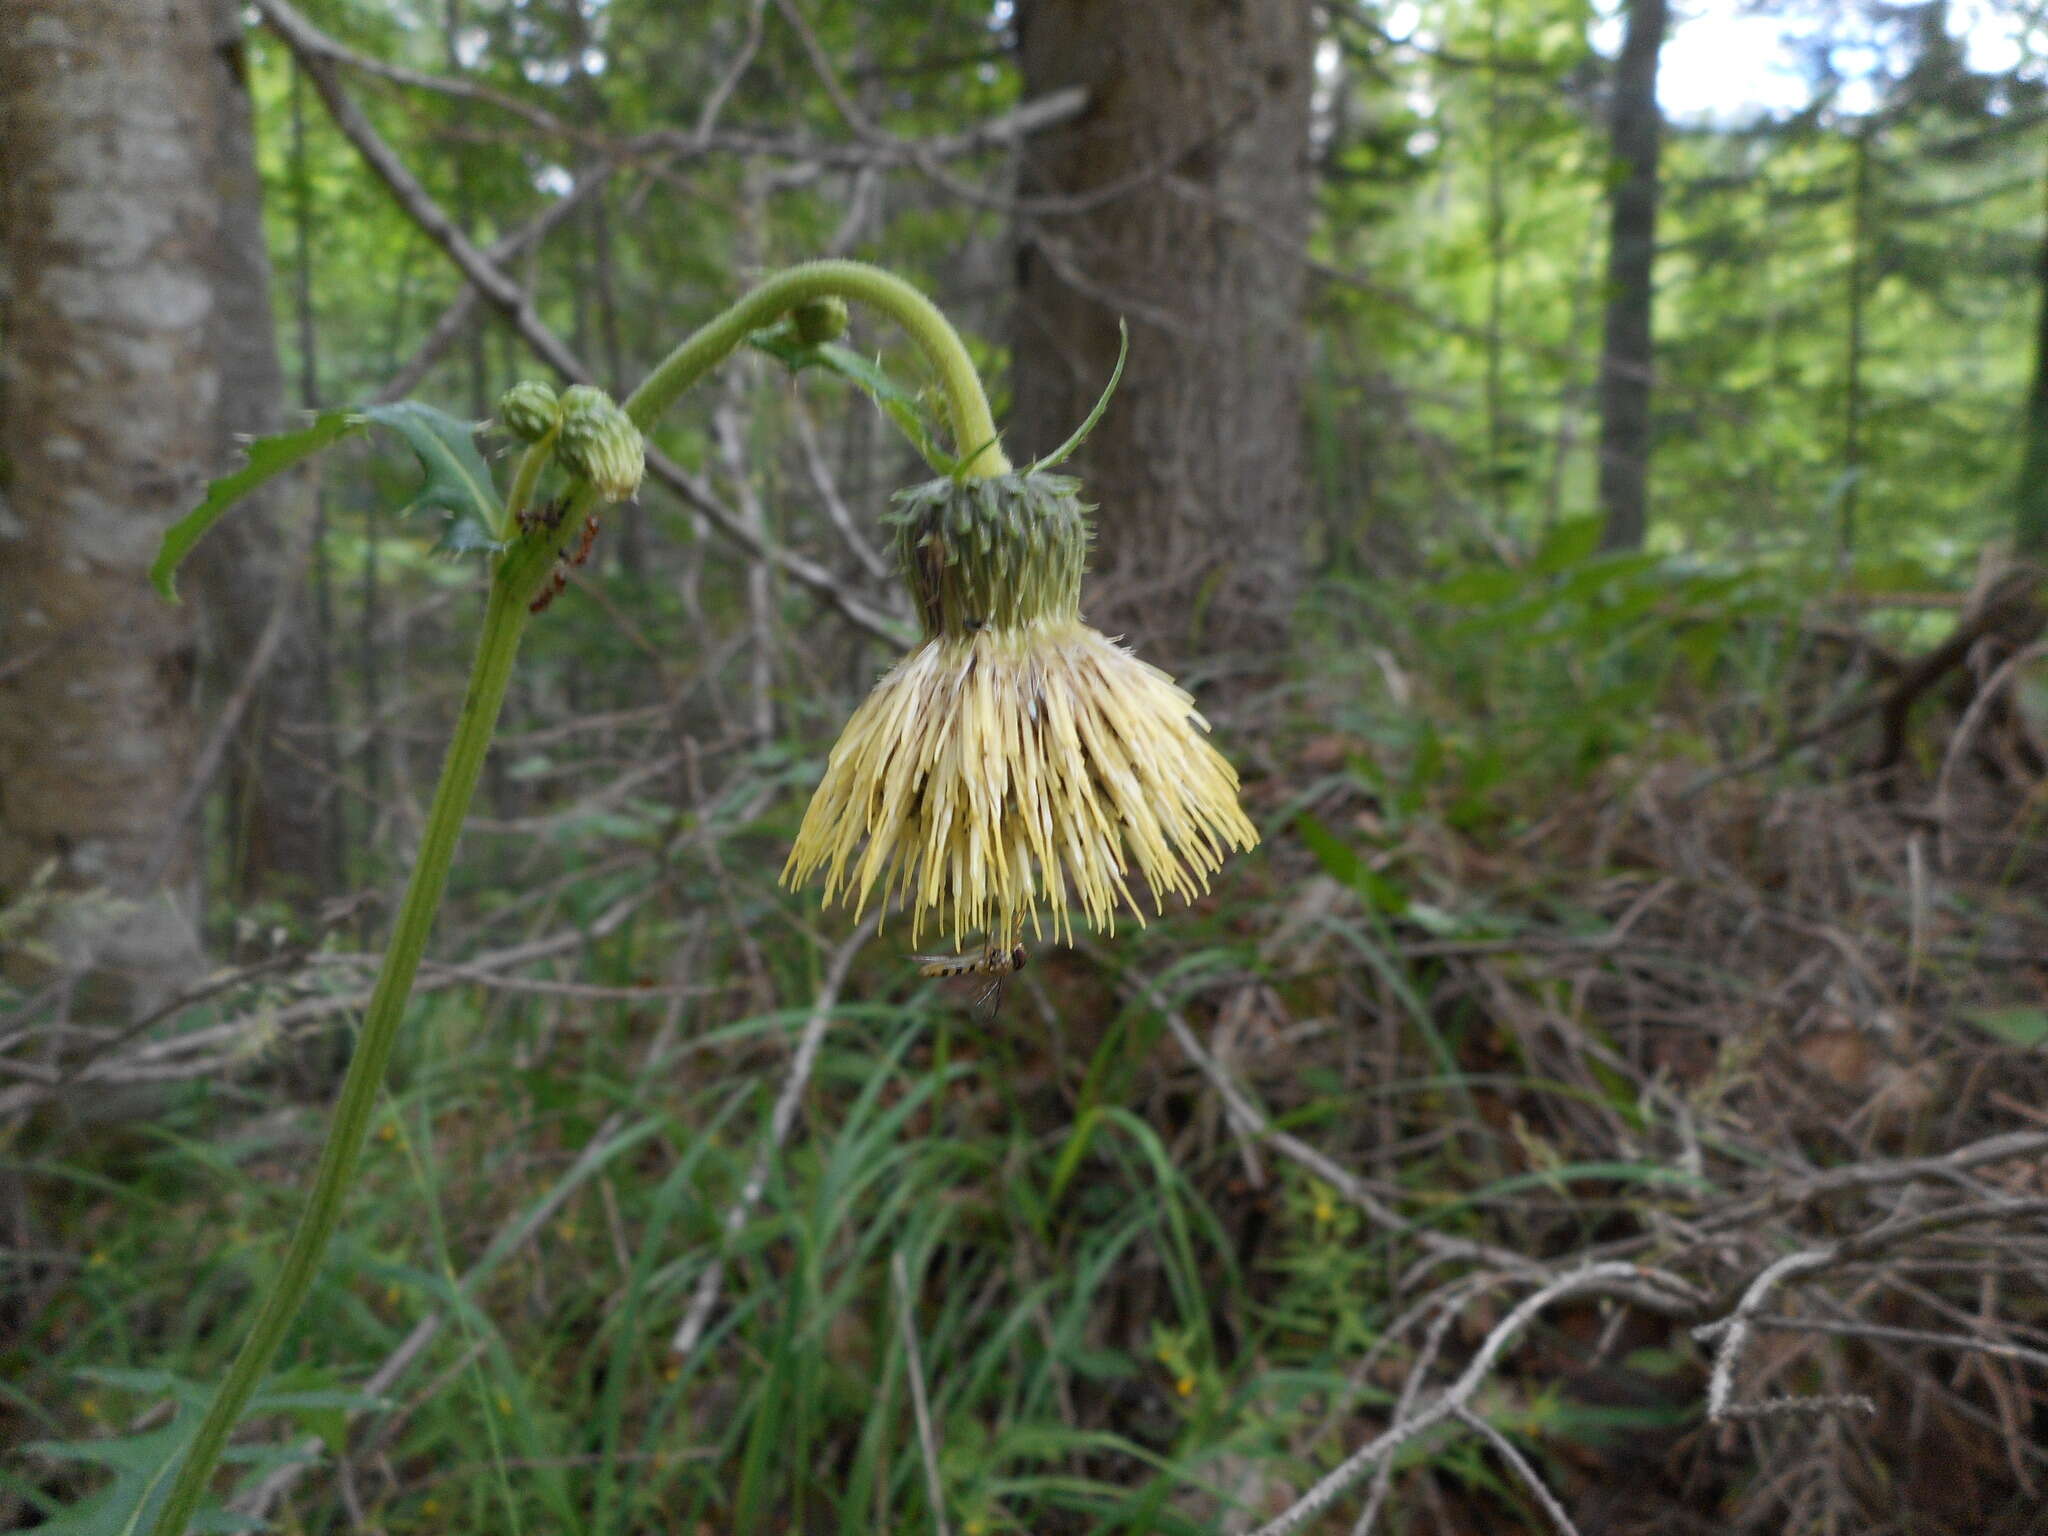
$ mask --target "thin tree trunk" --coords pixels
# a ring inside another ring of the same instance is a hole
[[[1598,244],[1598,211],[1590,216],[1576,265],[1570,292],[1570,306],[1564,334],[1566,339],[1557,398],[1557,428],[1545,496],[1543,529],[1546,534],[1556,527],[1562,512],[1566,470],[1576,449],[1583,416],[1584,399],[1580,371],[1582,360],[1582,320],[1593,290],[1592,275]]]
[[[471,120],[467,102],[459,100],[450,103],[450,119],[459,139],[452,159],[454,213],[457,227],[466,238],[477,239],[478,231],[468,146],[460,141]],[[481,318],[464,333],[463,346],[467,374],[468,410],[475,419],[489,416],[492,400],[486,357],[486,322]],[[445,65],[450,78],[461,79],[465,73],[460,43],[464,20],[461,0],[446,0],[443,11],[443,49]]]
[[[1863,367],[1865,348],[1865,301],[1870,181],[1870,137],[1867,127],[1855,135],[1851,209],[1851,238],[1845,368],[1846,378],[1843,430],[1842,486],[1838,512],[1837,561],[1846,572],[1856,544],[1863,463],[1862,423],[1864,402]]]
[[[1117,352],[1119,315],[1131,324],[1131,353],[1120,394],[1075,462],[1099,506],[1097,574],[1087,599],[1090,617],[1168,657],[1202,644],[1267,645],[1278,636],[1299,583],[1306,504],[1302,410],[1304,270],[1299,257],[1309,210],[1308,114],[1314,37],[1311,0],[1124,0],[1024,0],[1016,15],[1027,96],[1080,84],[1090,92],[1090,109],[1076,121],[1030,139],[1022,157],[1021,193],[1027,198],[1092,193],[1128,181],[1098,205],[1020,219],[1011,457],[1021,462],[1055,448],[1084,418],[1109,377]]]
[[[1652,442],[1652,314],[1661,120],[1656,94],[1658,59],[1667,23],[1667,0],[1628,0],[1625,37],[1615,71],[1611,126],[1613,175],[1605,325],[1599,389],[1601,427],[1598,491],[1604,516],[1603,546],[1609,549],[1639,549],[1647,527],[1647,479]]]
[[[2034,373],[2026,404],[2022,467],[2016,495],[2015,552],[2020,558],[2048,564],[2048,226],[2044,229],[2039,265],[2040,303],[2035,339]]]
[[[333,582],[327,541],[328,525],[324,480],[315,472],[308,477],[312,502],[313,664],[314,705],[320,729],[317,752],[323,780],[319,793],[320,818],[325,840],[324,866],[329,888],[348,885],[343,799],[337,794],[340,781],[339,728],[333,672],[335,635]],[[313,299],[312,196],[310,169],[306,151],[303,72],[294,59],[291,66],[290,106],[293,228],[294,232],[293,293],[299,368],[299,404],[310,413],[321,406],[318,337]]]
[[[372,507],[363,513],[365,552],[359,587],[359,610],[356,646],[364,717],[363,743],[359,760],[365,799],[365,846],[375,846],[384,826],[383,796],[387,762],[387,741],[383,715],[385,687],[380,629],[384,617],[381,576],[381,545],[385,530],[385,514]],[[383,364],[378,376],[388,378],[396,368],[404,335],[417,251],[410,236],[401,251]]]
[[[1506,493],[1509,471],[1505,461],[1505,442],[1503,358],[1504,284],[1506,263],[1505,144],[1502,129],[1503,107],[1499,63],[1501,0],[1490,0],[1487,12],[1486,212],[1485,217],[1488,275],[1485,393],[1487,425],[1486,495],[1496,534],[1506,526]]]
[[[332,886],[325,812],[330,786],[312,750],[313,733],[325,727],[313,631],[302,599],[304,538],[287,533],[287,525],[304,517],[302,482],[294,477],[248,499],[203,547],[194,565],[194,589],[203,595],[206,668],[216,698],[236,688],[277,603],[285,604],[282,639],[239,728],[228,767],[229,824],[237,853],[231,889],[240,900],[273,897],[307,912]],[[220,207],[211,345],[220,363],[215,469],[235,463],[247,438],[280,429],[285,392],[270,295],[270,270],[237,3],[212,0],[211,98],[216,112],[211,167]]]
[[[109,892],[124,904],[75,903],[50,936],[65,967],[95,981],[77,1000],[95,1013],[148,1008],[177,991],[196,967],[194,846],[180,837],[160,881],[144,881],[186,783],[196,747],[190,699],[195,655],[192,612],[158,600],[145,576],[163,528],[190,503],[214,461],[220,370],[211,345],[221,201],[213,182],[218,68],[206,15],[174,0],[69,0],[61,7],[5,3],[0,15],[0,257],[11,280],[1,297],[0,456],[8,468],[0,515],[0,805],[0,902],[17,895],[47,866],[61,887]]]

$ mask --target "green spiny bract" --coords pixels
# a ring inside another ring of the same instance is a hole
[[[556,458],[565,470],[588,481],[602,499],[612,502],[634,496],[644,475],[644,441],[639,430],[606,393],[591,386],[577,385],[566,390],[561,397],[561,423]]]
[[[520,442],[531,444],[539,441],[556,428],[561,416],[561,408],[554,389],[542,380],[523,380],[514,384],[499,397],[496,408],[497,418],[509,434]]]
[[[894,525],[897,558],[928,636],[961,635],[987,628],[1003,629],[1038,620],[1076,617],[1090,534],[1087,506],[1079,500],[1080,481],[1068,476],[1032,471],[959,482],[947,476],[898,493],[887,519]]]

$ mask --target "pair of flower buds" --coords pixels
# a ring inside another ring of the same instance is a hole
[[[928,922],[961,948],[971,933],[988,952],[1008,951],[1025,930],[1071,940],[1073,903],[1093,927],[1113,930],[1116,912],[1149,894],[1157,911],[1170,891],[1190,900],[1205,890],[1229,849],[1253,846],[1258,834],[1238,804],[1238,774],[1206,738],[1207,723],[1175,681],[1082,621],[1078,600],[1091,532],[1078,480],[1035,467],[988,478],[946,476],[898,494],[891,514],[896,554],[924,639],[876,684],[834,746],[782,874],[795,886],[823,870],[826,901],[905,903],[914,945]],[[555,434],[557,459],[611,500],[637,489],[644,455],[639,433],[603,393],[577,385],[556,399],[546,385],[523,383],[500,400],[500,421],[524,442]]]
[[[645,450],[643,436],[627,415],[603,390],[587,385],[572,385],[558,397],[551,386],[538,380],[521,380],[506,391],[497,402],[497,420],[514,439],[530,445],[554,436],[554,455],[564,471],[589,483],[602,501],[628,500],[636,494],[644,475]]]

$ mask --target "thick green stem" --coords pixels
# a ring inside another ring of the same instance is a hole
[[[941,312],[912,285],[880,268],[853,261],[829,260],[798,265],[772,276],[680,344],[623,404],[626,411],[643,430],[681,393],[745,342],[745,338],[806,301],[832,296],[864,303],[894,318],[915,341],[939,375],[957,453],[975,455],[964,471],[975,478],[1007,474],[1012,467],[996,442],[997,433],[982,384],[960,336]]]
[[[334,1109],[331,1126],[305,1209],[262,1308],[189,1450],[153,1530],[156,1536],[182,1536],[206,1490],[218,1458],[305,1297],[339,1216],[372,1118],[377,1096],[451,865],[456,843],[494,730],[528,614],[532,561],[508,555],[493,584],[468,692],[431,807],[413,874]]]

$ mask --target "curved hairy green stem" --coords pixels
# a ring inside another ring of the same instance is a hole
[[[978,478],[1009,473],[1011,466],[996,442],[997,434],[983,387],[959,334],[934,305],[912,285],[882,269],[856,261],[828,260],[797,265],[769,278],[675,348],[623,404],[628,414],[643,429],[685,390],[744,343],[748,335],[767,326],[806,300],[835,297],[867,304],[896,320],[918,345],[939,375],[956,452],[975,455],[963,472]]]
[[[468,692],[432,804],[414,869],[341,1089],[307,1203],[281,1265],[245,1340],[180,1465],[152,1536],[185,1536],[227,1442],[310,1288],[348,1192],[415,977],[445,886],[460,830],[490,744],[530,608],[595,493],[587,484],[577,487],[559,517],[544,526],[521,526],[554,442],[552,433],[522,456],[497,532],[510,543],[498,559]],[[644,430],[679,395],[761,329],[808,300],[833,297],[866,303],[897,320],[916,341],[939,375],[958,452],[975,455],[963,473],[980,478],[1008,473],[983,388],[958,333],[917,289],[881,269],[850,261],[824,261],[794,267],[766,281],[677,347],[623,405],[634,424]]]
[[[451,865],[456,842],[493,734],[528,614],[532,561],[514,553],[505,559],[493,584],[469,688],[426,823],[424,838],[336,1105],[311,1192],[283,1261],[259,1313],[191,1445],[153,1530],[157,1536],[182,1536],[206,1490],[218,1458],[304,1298],[338,1219],[371,1122],[378,1092]]]

